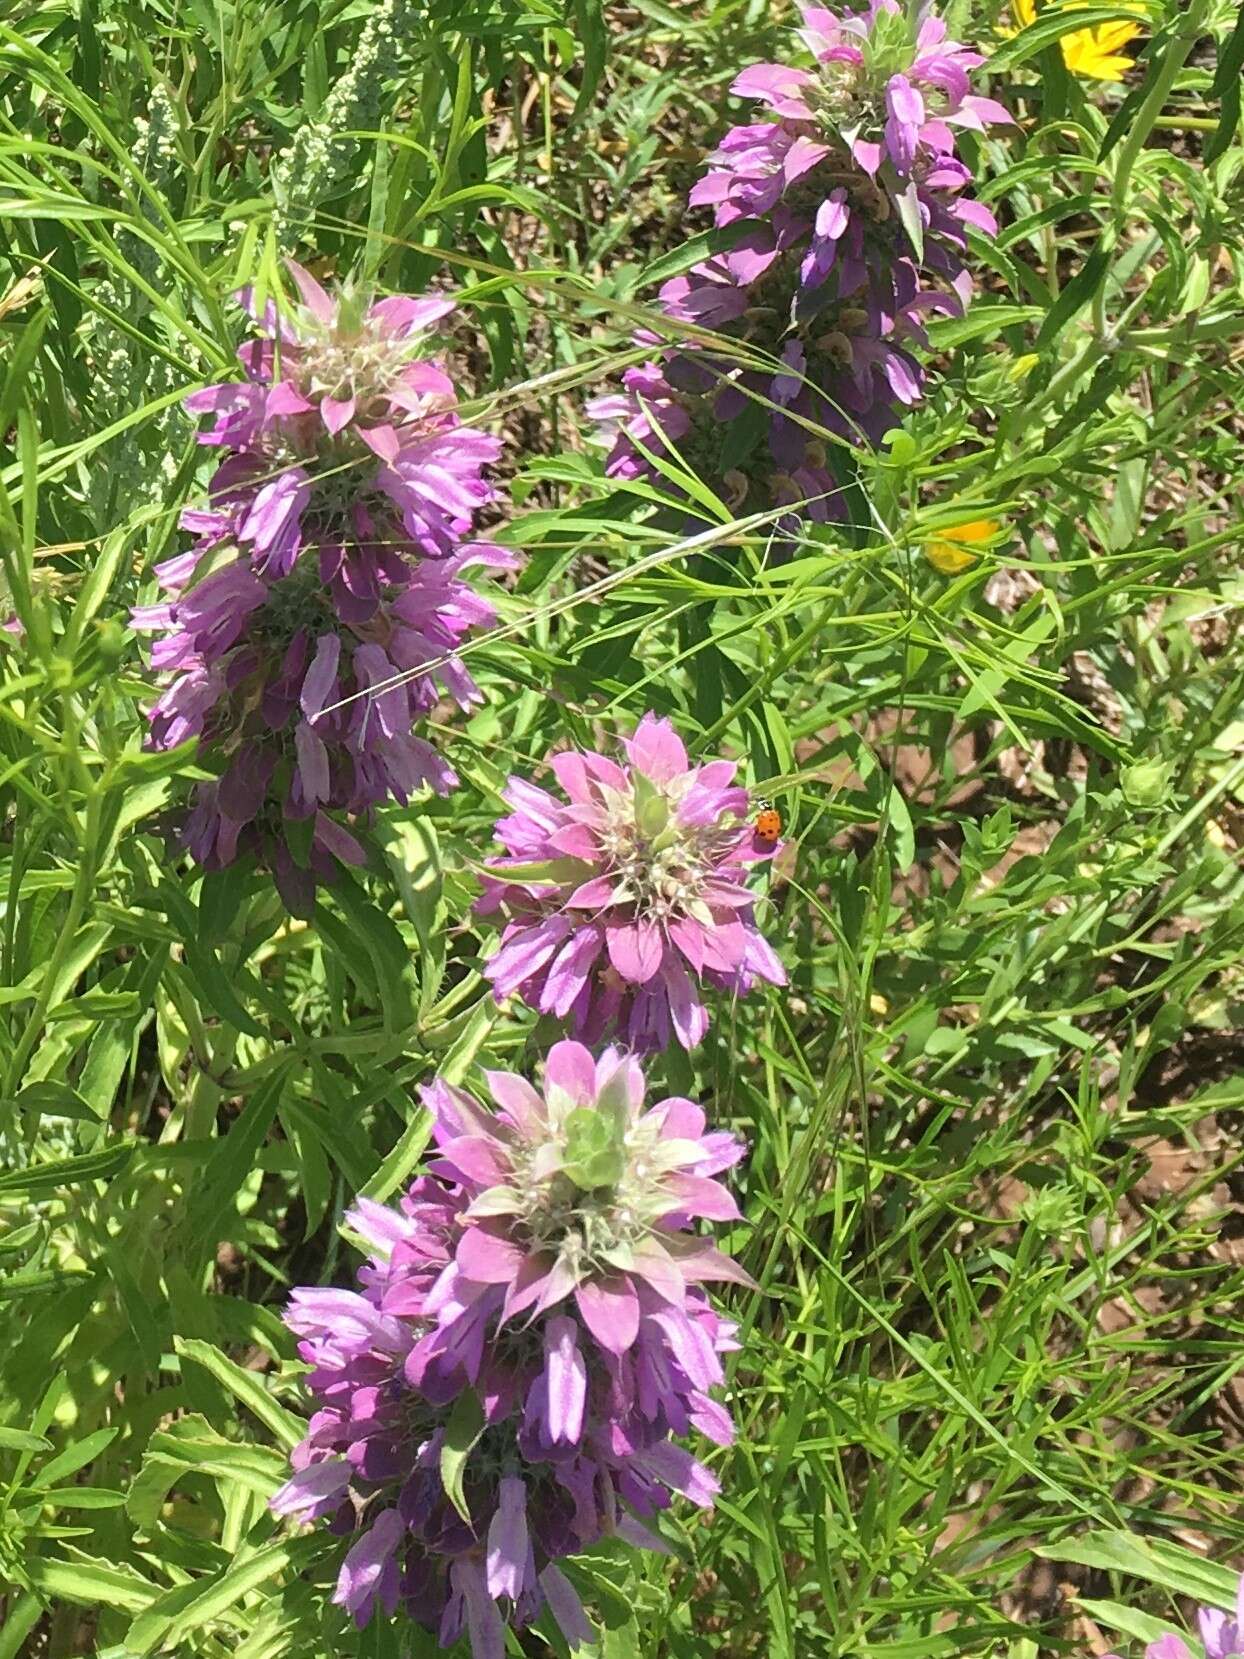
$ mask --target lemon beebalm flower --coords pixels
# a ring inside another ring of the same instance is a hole
[[[1123,54],[1123,49],[1141,34],[1140,24],[1125,20],[1069,32],[1059,38],[1064,60],[1069,71],[1085,78],[1114,82],[1121,81],[1133,65],[1133,59]],[[1011,0],[1011,8],[1018,27],[1023,28],[1033,23],[1037,16],[1036,0]]]
[[[993,543],[999,538],[1002,527],[998,521],[990,519],[978,519],[943,528],[939,533],[922,543],[923,554],[932,567],[943,575],[957,575],[976,563],[981,549]]]

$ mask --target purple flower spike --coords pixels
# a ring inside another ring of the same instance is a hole
[[[691,205],[713,205],[717,225],[773,214],[780,205],[804,231],[815,226],[812,252],[800,277],[805,286],[825,280],[823,203],[834,198],[866,226],[866,260],[881,264],[900,254],[950,279],[957,273],[966,224],[985,227],[973,205],[958,198],[972,176],[954,154],[956,128],[984,132],[989,125],[1012,124],[1010,113],[996,101],[970,92],[969,72],[984,61],[981,55],[946,37],[945,25],[927,3],[913,16],[895,0],[871,0],[865,12],[841,18],[821,6],[803,5],[803,41],[818,63],[814,72],[757,64],[736,78],[732,91],[767,105],[775,120],[731,129],[709,160],[709,172],[692,193]],[[923,257],[928,239],[938,248],[932,262]]]
[[[570,1020],[573,1031],[592,1043],[614,1030],[637,1052],[663,1049],[673,1036],[688,1050],[703,1040],[709,1020],[698,991],[702,983],[731,994],[745,994],[758,979],[785,984],[783,966],[754,923],[752,895],[745,883],[748,867],[773,856],[775,845],[759,842],[748,821],[748,792],[733,783],[735,764],[722,760],[695,767],[670,723],[648,714],[625,745],[626,766],[592,751],[554,754],[549,762],[565,801],[520,778],[511,778],[503,796],[514,810],[496,826],[507,855],[488,861],[481,913],[501,912],[505,920],[499,948],[485,968],[498,998],[516,994],[539,1011]]]
[[[426,329],[453,308],[446,298],[364,300],[348,291],[334,301],[305,270],[290,264],[303,303],[279,323],[270,305],[260,322],[261,338],[241,348],[247,382],[208,387],[187,399],[188,408],[215,417],[201,441],[224,452],[209,488],[209,507],[183,516],[198,545],[155,569],[169,601],[134,612],[133,626],[156,635],[151,663],[173,677],[149,713],[152,747],[167,749],[197,738],[201,760],[219,773],[218,781],[201,786],[182,839],[198,862],[214,870],[249,852],[268,865],[292,911],[308,914],[318,880],[330,880],[338,864],[362,864],[366,854],[338,816],[366,817],[380,804],[406,801],[425,786],[444,795],[457,776],[415,728],[445,693],[467,709],[482,697],[455,652],[469,632],[494,622],[494,610],[462,577],[473,566],[510,569],[512,557],[495,546],[465,541],[478,510],[493,499],[482,470],[499,454],[498,440],[460,424],[451,382],[441,367],[418,356]]]
[[[973,289],[965,263],[971,233],[994,235],[995,219],[969,195],[973,175],[955,152],[956,132],[1012,122],[1004,107],[971,91],[970,74],[984,58],[953,39],[927,2],[913,11],[894,0],[869,0],[863,13],[840,16],[819,5],[803,4],[801,37],[814,68],[761,63],[742,70],[731,90],[762,105],[762,118],[727,130],[690,195],[690,206],[710,208],[717,227],[734,229],[730,247],[663,285],[658,301],[669,318],[688,327],[687,337],[623,376],[622,392],[594,399],[586,409],[608,451],[606,475],[627,481],[652,480],[662,454],[675,449],[736,514],[788,508],[775,522],[780,537],[794,539],[803,520],[826,522],[840,513],[824,441],[876,445],[924,395],[924,372],[916,350],[926,347],[929,316],[962,316]],[[704,337],[706,328],[734,343],[730,350]]]
[[[645,1105],[645,1077],[636,1058],[563,1041],[549,1052],[540,1089],[514,1073],[486,1073],[493,1109],[438,1079],[422,1092],[432,1116],[436,1155],[394,1210],[363,1199],[346,1220],[370,1251],[355,1291],[328,1287],[295,1290],[287,1312],[317,1408],[291,1458],[294,1473],[270,1501],[275,1512],[349,1537],[333,1599],[360,1624],[401,1608],[449,1646],[466,1636],[474,1659],[502,1659],[507,1625],[522,1630],[547,1608],[572,1648],[597,1639],[577,1592],[556,1563],[613,1535],[649,1547],[664,1547],[644,1524],[679,1495],[710,1509],[720,1485],[678,1438],[697,1431],[726,1446],[734,1433],[730,1414],[712,1394],[723,1382],[722,1355],[737,1349],[734,1324],[716,1313],[703,1287],[711,1281],[752,1282],[694,1223],[739,1216],[719,1175],[742,1158],[744,1147],[729,1132],[708,1131],[702,1108],[680,1097]],[[466,1462],[445,1460],[447,1445],[461,1446],[466,1425]],[[659,740],[649,760],[660,770]]]

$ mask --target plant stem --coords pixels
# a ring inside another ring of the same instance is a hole
[[[1192,0],[1181,26],[1167,45],[1161,58],[1157,73],[1120,149],[1112,192],[1112,201],[1116,224],[1120,229],[1125,214],[1128,190],[1133,169],[1141,151],[1162,115],[1162,110],[1189,53],[1202,32],[1206,0]]]

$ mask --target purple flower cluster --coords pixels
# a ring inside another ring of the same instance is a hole
[[[707,1131],[701,1108],[680,1097],[644,1107],[645,1078],[636,1059],[608,1050],[597,1060],[579,1043],[563,1040],[548,1054],[541,1091],[511,1073],[487,1073],[494,1111],[438,1079],[423,1094],[434,1118],[436,1157],[394,1211],[363,1199],[348,1220],[372,1252],[355,1290],[297,1289],[286,1317],[311,1368],[307,1381],[318,1407],[292,1459],[295,1473],[271,1501],[277,1513],[314,1520],[351,1539],[334,1597],[362,1626],[376,1610],[403,1607],[447,1646],[468,1634],[474,1659],[503,1659],[505,1624],[523,1628],[547,1605],[571,1646],[594,1639],[577,1592],[556,1562],[610,1535],[661,1548],[643,1520],[669,1505],[672,1492],[711,1508],[718,1482],[675,1438],[695,1429],[722,1446],[733,1437],[730,1416],[710,1392],[724,1381],[720,1355],[736,1347],[733,1324],[713,1310],[702,1285],[715,1280],[751,1281],[691,1224],[738,1219],[735,1201],[715,1177],[738,1161],[745,1148],[730,1133]]]
[[[457,783],[451,767],[414,728],[445,692],[465,709],[481,699],[476,685],[453,653],[469,631],[493,623],[494,609],[461,578],[471,566],[510,567],[511,556],[496,546],[466,540],[478,511],[493,498],[482,471],[499,456],[499,440],[461,424],[452,383],[439,365],[418,356],[429,328],[453,309],[449,299],[392,297],[372,303],[348,291],[334,301],[308,272],[290,264],[303,303],[287,316],[265,307],[258,337],[240,350],[246,380],[204,388],[186,400],[190,410],[215,416],[199,441],[222,450],[205,509],[185,513],[182,523],[198,537],[195,548],[156,567],[167,601],[135,612],[134,627],[157,634],[152,665],[174,676],[149,713],[152,745],[163,750],[197,738],[202,758],[219,776],[201,787],[183,838],[203,866],[220,869],[245,850],[268,863],[290,908],[304,915],[313,903],[316,878],[330,878],[337,862],[362,863],[363,850],[335,814],[360,815],[389,800],[405,802],[424,785],[445,794]]]
[[[1011,121],[1002,105],[970,92],[969,72],[984,59],[947,36],[945,25],[926,4],[914,13],[896,0],[870,0],[863,13],[841,17],[820,6],[803,4],[801,37],[815,68],[760,63],[741,72],[731,90],[766,105],[770,118],[729,129],[690,196],[690,206],[712,208],[716,225],[737,237],[730,247],[663,285],[658,303],[672,321],[732,338],[732,349],[693,337],[623,375],[623,391],[590,402],[587,412],[602,425],[608,475],[629,479],[652,473],[651,459],[677,453],[723,483],[732,506],[743,506],[755,485],[761,494],[749,507],[798,503],[804,517],[833,517],[835,487],[817,429],[854,441],[876,442],[923,393],[924,372],[915,348],[928,347],[924,321],[933,314],[961,315],[972,291],[964,260],[969,227],[992,235],[994,218],[967,194],[972,172],[955,153],[956,131]]]
[[[1244,1575],[1238,1583],[1234,1617],[1217,1608],[1205,1607],[1198,1610],[1198,1625],[1205,1659],[1244,1659]],[[1192,1653],[1182,1637],[1172,1631],[1145,1647],[1145,1659],[1192,1659]],[[1105,1659],[1116,1659],[1115,1655],[1107,1655]]]
[[[566,799],[512,776],[503,795],[514,811],[496,826],[507,855],[489,860],[480,910],[505,917],[500,946],[485,968],[499,998],[516,993],[539,1011],[569,1021],[573,1032],[591,1043],[614,1031],[636,1051],[663,1050],[674,1036],[688,1050],[703,1040],[709,1022],[697,984],[744,995],[758,979],[785,984],[782,964],[755,924],[747,867],[772,857],[777,843],[760,841],[748,821],[748,792],[734,783],[735,763],[720,759],[695,767],[670,723],[648,714],[624,745],[627,765],[590,750],[551,754],[548,763]]]

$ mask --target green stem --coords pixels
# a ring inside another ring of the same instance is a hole
[[[1121,227],[1125,215],[1128,190],[1133,169],[1141,151],[1162,115],[1162,110],[1189,53],[1203,31],[1202,22],[1207,0],[1192,0],[1181,27],[1168,44],[1160,60],[1158,71],[1120,149],[1112,192],[1112,202],[1117,226]]]
[[[1186,116],[1178,117],[1160,117],[1153,122],[1155,130],[1215,132],[1220,124],[1217,119]]]

